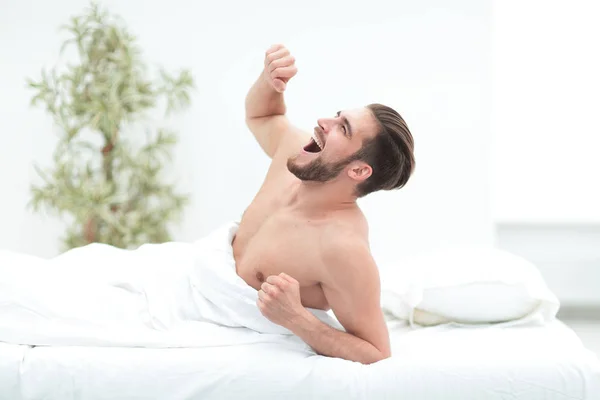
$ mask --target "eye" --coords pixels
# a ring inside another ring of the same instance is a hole
[[[347,131],[345,125],[342,124],[341,127],[344,134],[345,136],[347,133]]]

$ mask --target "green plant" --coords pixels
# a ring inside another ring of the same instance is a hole
[[[134,128],[144,125],[151,110],[155,116],[157,108],[165,110],[165,116],[190,105],[190,91],[195,86],[190,72],[183,70],[174,77],[160,69],[158,77],[151,78],[134,36],[129,33],[121,19],[103,10],[94,2],[82,15],[72,17],[70,23],[62,28],[70,34],[59,52],[74,48],[77,55],[75,63],[67,63],[59,73],[58,66],[47,72],[43,69],[39,81],[28,80],[28,86],[35,91],[31,105],[43,104],[60,130],[60,137],[54,153],[54,168],[47,172],[35,166],[44,184],[31,186],[32,198],[29,205],[37,212],[43,205],[60,216],[70,216],[70,224],[63,240],[66,250],[93,242],[105,243],[122,248],[131,248],[144,243],[158,243],[171,240],[168,229],[169,223],[180,218],[189,199],[187,195],[177,193],[174,184],[161,183],[163,167],[171,158],[170,153],[177,140],[176,133],[163,128],[148,129],[144,140],[135,139]]]

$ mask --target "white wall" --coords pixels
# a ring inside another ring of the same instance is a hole
[[[494,164],[493,207],[494,219],[499,222],[600,225],[600,132],[598,120],[600,109],[600,56],[598,39],[600,35],[600,3],[595,0],[553,1],[542,0],[503,0],[494,2],[493,65],[493,148]]]
[[[172,123],[182,135],[175,166],[182,188],[191,192],[194,200],[187,210],[185,221],[175,233],[175,240],[194,240],[227,220],[240,216],[262,181],[268,162],[244,124],[243,99],[261,69],[263,53],[272,43],[283,42],[294,52],[300,72],[288,88],[287,99],[290,116],[299,125],[310,130],[320,116],[331,115],[340,109],[380,102],[396,107],[406,119],[416,139],[417,172],[404,190],[374,194],[361,201],[371,225],[373,252],[380,262],[442,244],[457,243],[491,244],[493,228],[489,200],[490,109],[491,87],[490,50],[491,1],[389,1],[385,2],[311,1],[285,2],[276,1],[228,2],[155,1],[109,1],[103,2],[125,18],[139,38],[147,59],[169,68],[190,67],[196,76],[198,89],[193,98],[193,108]],[[33,178],[32,161],[48,165],[54,144],[52,123],[42,111],[28,108],[29,94],[24,87],[25,76],[38,76],[41,66],[54,64],[61,41],[55,29],[87,3],[74,0],[41,1],[3,3],[0,15],[0,47],[3,51],[0,67],[0,133],[3,144],[0,148],[0,247],[43,256],[56,255],[62,226],[54,219],[33,215],[24,209],[29,196],[28,186]]]
[[[548,286],[557,296],[563,306],[600,308],[600,226],[575,224],[571,225],[565,224],[531,224],[505,223],[498,226],[497,234],[498,246],[504,249],[524,257],[534,263],[540,270]]]
[[[555,1],[529,0],[497,0],[493,6],[492,147],[493,163],[492,208],[498,246],[526,257],[536,263],[551,289],[557,294],[563,305],[595,307],[600,306],[600,255],[599,251],[600,225],[600,159],[597,155],[600,144],[598,117],[600,106],[600,54],[598,50],[600,3],[594,0]]]

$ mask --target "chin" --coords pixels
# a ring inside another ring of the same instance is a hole
[[[311,154],[303,151],[300,151],[300,152],[294,155],[289,157],[287,162],[288,164],[288,170],[290,165],[293,165],[297,167],[302,167],[307,165],[314,161],[314,160],[318,158],[319,157],[311,157]]]
[[[298,162],[298,159],[300,155],[298,154],[299,155],[292,156],[288,158],[286,166],[287,166],[288,171],[294,174],[295,174],[294,171],[299,170],[297,169],[302,168],[302,166],[308,164],[306,163]]]
[[[288,158],[287,167],[289,171],[299,179],[303,181],[322,182],[326,182],[334,179],[339,175],[347,163],[326,164],[321,157],[302,157],[302,154]],[[299,162],[299,159],[304,160]]]

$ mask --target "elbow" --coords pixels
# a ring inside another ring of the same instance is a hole
[[[387,352],[383,353],[382,357],[380,361],[388,358],[391,358],[392,354],[391,356],[391,351],[388,350]]]
[[[245,119],[245,123],[248,129],[252,130],[253,126],[254,118],[247,115],[246,115]]]
[[[373,355],[371,359],[366,362],[363,363],[367,365],[373,364],[377,362],[382,361],[388,358],[391,358],[391,353],[390,349],[385,351],[377,351],[377,353]]]
[[[377,361],[381,361],[388,358],[391,358],[391,352],[390,350],[386,350],[388,351],[380,352],[380,356]]]

